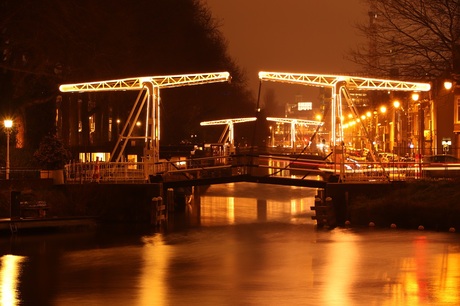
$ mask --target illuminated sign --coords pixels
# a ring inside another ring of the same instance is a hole
[[[312,102],[299,102],[298,105],[298,111],[311,110],[312,110]]]

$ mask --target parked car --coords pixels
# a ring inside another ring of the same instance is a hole
[[[350,170],[359,170],[361,169],[361,165],[359,161],[355,159],[351,158],[347,157],[349,158],[346,158],[344,166],[345,166],[345,169]]]
[[[414,157],[407,155],[403,157],[400,157],[399,159],[399,163],[400,167],[408,168],[416,166],[415,165],[415,163],[416,161]]]
[[[426,156],[422,157],[422,163],[460,163],[460,159],[452,155],[442,154],[438,154],[440,155],[436,155]]]
[[[422,157],[422,177],[439,178],[449,178],[460,177],[460,159],[452,155],[442,154],[427,156]]]
[[[384,163],[395,162],[399,160],[399,156],[397,154],[386,152],[379,152],[377,155],[378,159],[382,162]]]

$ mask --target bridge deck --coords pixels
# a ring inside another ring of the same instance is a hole
[[[293,186],[307,187],[316,188],[326,188],[327,182],[323,180],[303,179],[283,177],[261,176],[255,176],[248,174],[242,174],[240,175],[216,177],[202,178],[183,180],[176,180],[166,181],[163,183],[166,188],[184,187],[191,186],[198,186],[216,184],[221,184],[239,182],[249,182],[280,185]]]
[[[66,166],[66,183],[70,184],[95,182],[100,183],[147,183],[162,182],[170,186],[203,185],[243,181],[298,186],[316,187],[320,188],[333,178],[337,181],[339,177],[341,182],[382,182],[415,180],[429,178],[449,178],[460,177],[460,165],[441,165],[427,167],[423,164],[407,163],[391,163],[387,164],[363,162],[351,162],[336,164],[319,159],[292,157],[280,155],[261,155],[232,155],[198,158],[165,161],[158,163],[151,163],[147,162],[139,163],[122,162],[114,163],[103,162],[99,163],[74,163]]]

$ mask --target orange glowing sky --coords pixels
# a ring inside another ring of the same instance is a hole
[[[259,84],[258,77],[258,71],[268,71],[327,74],[348,74],[357,70],[357,66],[343,58],[349,49],[356,47],[357,43],[363,39],[354,27],[357,22],[367,21],[367,9],[362,0],[205,0],[214,16],[221,24],[221,30],[227,40],[229,54],[246,73],[249,81],[250,90],[257,94]],[[304,100],[315,101],[316,97],[303,87],[285,84],[278,84],[263,82],[262,91],[268,87],[275,88],[275,97],[283,103],[293,102],[296,94],[303,94]]]

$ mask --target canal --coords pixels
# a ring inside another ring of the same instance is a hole
[[[195,201],[201,205],[199,210],[192,202],[186,216],[175,215],[167,229],[160,232],[146,229],[124,229],[116,228],[33,235],[1,236],[0,271],[1,305],[201,305],[444,305],[460,305],[460,241],[458,233],[421,231],[384,228],[355,228],[317,229],[310,210],[317,190],[305,188],[237,183],[212,186]]]

